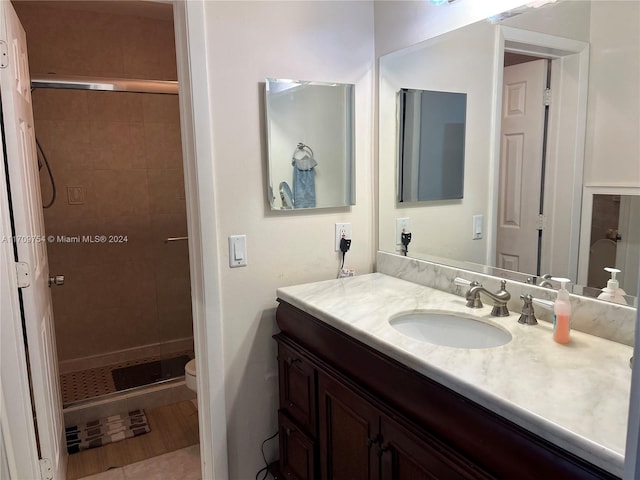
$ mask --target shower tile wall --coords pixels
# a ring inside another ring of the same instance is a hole
[[[66,243],[58,241],[47,243],[51,274],[65,274],[65,286],[52,288],[59,361],[72,360],[172,340],[192,337],[188,251],[186,242],[165,243],[164,238],[187,235],[177,96],[147,94],[38,89],[32,93],[37,137],[52,167],[58,192],[54,205],[45,211],[46,233],[53,236],[114,235],[127,236],[124,243]],[[98,12],[53,8],[38,2],[16,2],[16,8],[27,33],[31,73],[52,72],[78,75],[176,79],[172,21],[168,21]],[[45,167],[40,172],[43,200],[48,201],[51,192]],[[84,198],[79,203],[68,196],[68,187],[79,188]]]

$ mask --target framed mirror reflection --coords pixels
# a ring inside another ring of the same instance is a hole
[[[271,210],[294,210],[351,206],[355,204],[354,123],[354,85],[347,84],[268,78],[265,85],[267,138],[268,148],[268,193]]]
[[[632,99],[640,98],[638,2],[609,2],[601,0],[579,0],[552,4],[538,9],[524,7],[463,27],[380,58],[379,107],[379,250],[400,253],[394,234],[395,218],[410,217],[412,232],[411,255],[422,258],[438,258],[468,265],[470,269],[499,268],[520,273],[524,280],[545,274],[568,277],[577,283],[574,292],[586,292],[592,218],[583,214],[583,193],[586,185],[621,185],[640,189],[640,141],[640,104]],[[397,201],[396,153],[398,148],[396,98],[399,88],[467,92],[464,198],[457,201],[436,201],[430,204],[405,205]],[[532,99],[538,106],[531,122],[533,129],[523,130],[524,113],[533,111],[528,102]],[[482,216],[481,237],[474,239],[473,217]],[[637,259],[634,265],[617,266],[624,271],[638,270]],[[539,87],[525,92],[523,84],[532,85],[534,76]],[[633,281],[626,293],[636,295]],[[529,144],[527,138],[541,139]]]
[[[463,198],[466,106],[466,93],[446,92],[402,88],[397,95],[398,110],[398,202],[411,202],[459,199]]]

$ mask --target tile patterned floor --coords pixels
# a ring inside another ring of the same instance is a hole
[[[155,457],[123,467],[117,468],[98,474],[82,478],[81,480],[196,480],[202,480],[200,465],[199,443],[186,448]]]
[[[118,363],[106,366],[62,374],[60,376],[63,404],[67,405],[74,402],[100,396],[107,394],[117,392],[111,372],[115,369],[145,363],[152,361],[159,360],[161,356],[153,356],[125,362]],[[170,354],[172,358],[182,355],[187,355],[191,358],[194,358],[193,351],[183,351]]]

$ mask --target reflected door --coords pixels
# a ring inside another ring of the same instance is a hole
[[[538,224],[540,205],[544,115],[544,92],[546,85],[546,59],[511,66],[504,68],[501,139],[499,201],[497,235],[496,264],[499,268],[523,272],[536,272],[538,256]]]

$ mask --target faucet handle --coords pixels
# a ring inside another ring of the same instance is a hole
[[[553,310],[554,306],[554,302],[553,301],[536,298],[532,298],[532,303],[536,305],[540,306],[546,309]]]
[[[454,280],[454,284],[458,286],[470,286],[472,282],[463,278],[459,277],[456,277]]]
[[[523,301],[522,313],[518,321],[518,323],[530,325],[535,325],[538,323],[534,313],[533,300],[532,295],[528,294],[526,295],[520,295],[520,297]]]

